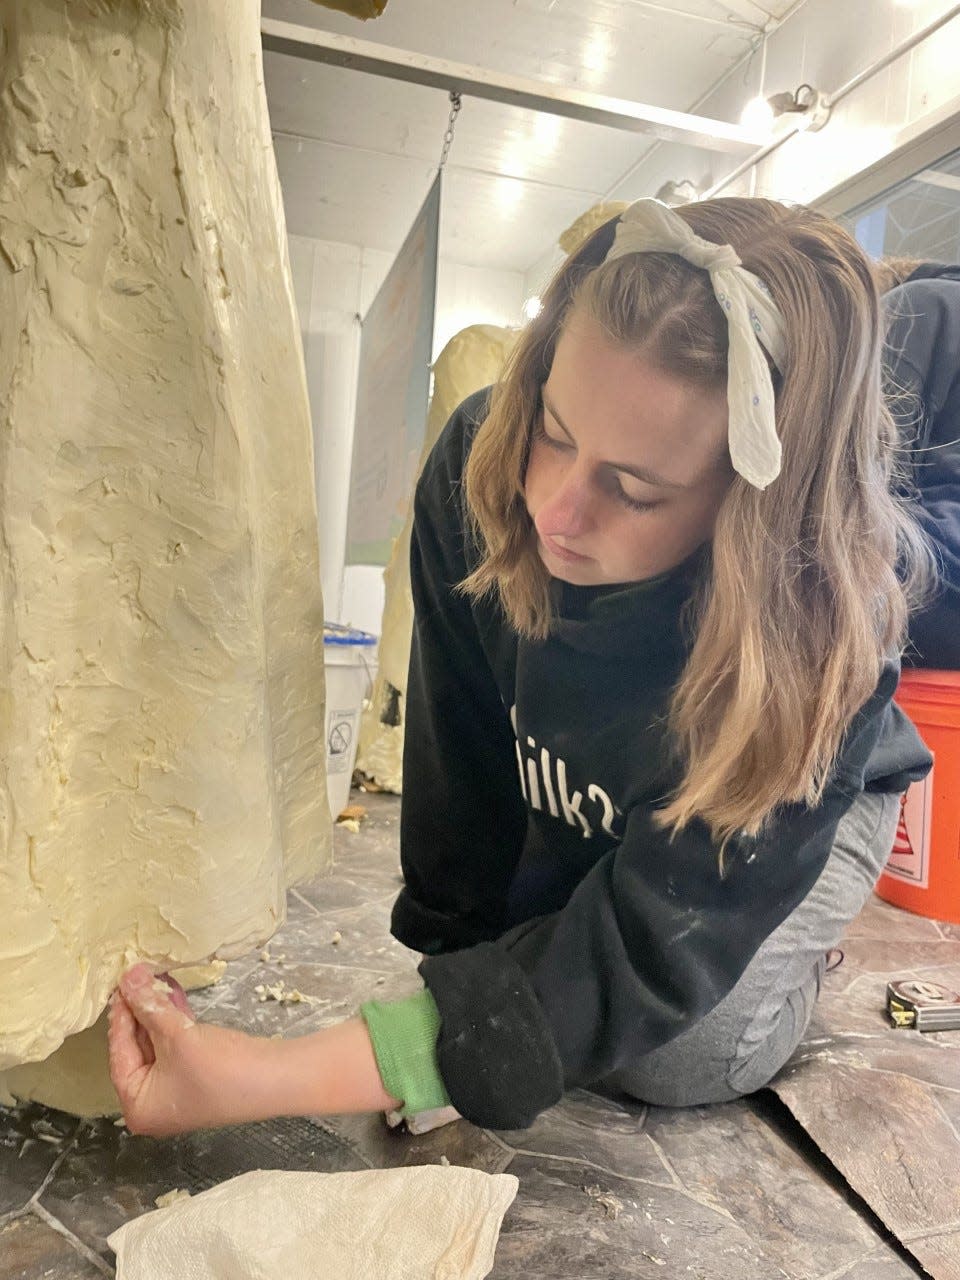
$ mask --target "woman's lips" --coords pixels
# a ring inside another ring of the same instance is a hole
[[[574,552],[556,543],[549,535],[539,534],[541,541],[548,551],[562,561],[569,563],[583,562],[590,558]]]

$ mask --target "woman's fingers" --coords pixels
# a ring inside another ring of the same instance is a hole
[[[130,1092],[131,1084],[148,1064],[137,1036],[137,1022],[121,993],[116,991],[111,998],[108,1016],[108,1033],[110,1076],[121,1102],[125,1105]]]
[[[150,1035],[144,1026],[135,1020],[135,1035],[145,1063],[150,1066],[155,1062],[156,1058],[155,1050]]]
[[[120,993],[139,1025],[149,1038],[154,1054],[159,1042],[183,1029],[185,1025],[192,1024],[194,1020],[182,988],[171,979],[156,977],[147,964],[138,964],[121,977]],[[145,1054],[148,1047],[141,1041]]]
[[[125,1119],[132,1132],[152,1132],[159,1122],[164,1132],[176,1132],[181,1126],[170,1127],[169,1109],[177,1110],[177,1104],[164,1096],[170,1091],[170,1063],[178,1060],[184,1029],[194,1029],[195,1021],[181,987],[171,980],[156,977],[148,964],[139,964],[122,976],[119,988],[111,998],[108,1029],[111,1078],[121,1102]]]
[[[191,1008],[185,991],[178,981],[168,974],[159,975],[170,990],[170,997],[175,1007],[188,1016],[194,1022],[195,1016]]]
[[[147,964],[136,965],[122,977],[119,989],[111,999],[109,1036],[112,1074],[114,1069],[122,1076],[156,1063],[157,1042],[196,1022],[182,987],[168,976],[157,978]]]

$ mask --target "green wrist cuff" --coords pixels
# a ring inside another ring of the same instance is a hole
[[[431,992],[426,988],[410,997],[396,1002],[371,1001],[362,1005],[360,1011],[368,1029],[383,1084],[388,1093],[402,1101],[401,1114],[405,1117],[451,1104],[438,1069],[436,1047],[440,1024],[440,1015]]]

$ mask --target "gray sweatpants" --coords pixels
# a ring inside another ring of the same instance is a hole
[[[809,1023],[819,991],[828,953],[865,903],[891,851],[899,815],[900,795],[863,793],[839,823],[836,839],[824,869],[808,896],[761,946],[738,982],[718,1006],[686,1032],[609,1078],[605,1083],[651,1104],[680,1107],[733,1100],[764,1087],[790,1058]]]

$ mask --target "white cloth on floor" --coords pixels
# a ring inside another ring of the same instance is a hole
[[[417,1166],[404,1168],[337,1173],[253,1171],[124,1224],[107,1241],[117,1255],[117,1280],[290,1280],[482,1280],[492,1268],[502,1218],[517,1193],[517,1177],[455,1166]]]

